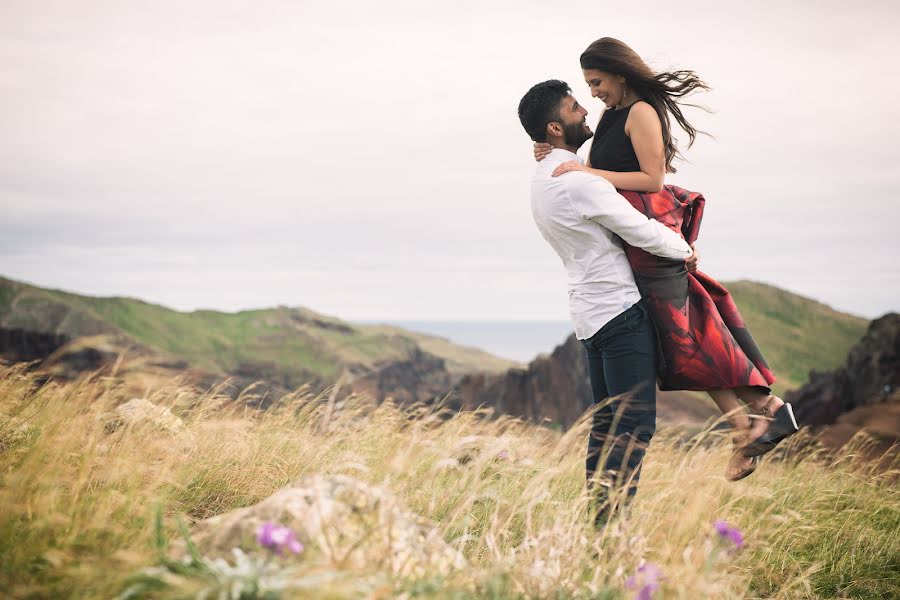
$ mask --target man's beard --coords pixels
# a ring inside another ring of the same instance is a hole
[[[575,124],[563,124],[563,140],[566,145],[576,148],[580,148],[582,144],[593,136],[593,133],[586,130],[583,121]]]

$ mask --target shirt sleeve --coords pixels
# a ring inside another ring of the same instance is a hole
[[[693,251],[682,237],[661,223],[647,217],[636,209],[605,179],[593,175],[577,173],[569,188],[571,200],[575,208],[583,218],[594,221],[618,235],[627,243],[660,257],[681,260],[686,259]],[[575,179],[579,174],[584,176]]]

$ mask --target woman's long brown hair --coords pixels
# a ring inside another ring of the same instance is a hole
[[[661,121],[666,161],[666,171],[673,173],[677,170],[671,165],[674,158],[683,158],[671,133],[669,113],[673,115],[678,124],[689,136],[688,148],[693,144],[698,133],[705,133],[694,128],[682,114],[680,98],[699,89],[710,90],[709,86],[691,70],[678,70],[654,73],[635,51],[624,43],[614,38],[605,37],[592,42],[580,56],[581,69],[595,69],[624,77],[628,86],[655,109]],[[710,111],[704,107],[693,104],[686,105]]]

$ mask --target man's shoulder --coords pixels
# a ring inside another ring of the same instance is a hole
[[[558,186],[567,190],[571,193],[595,194],[599,192],[615,192],[615,188],[606,180],[596,175],[578,170],[570,171],[556,177],[552,177],[552,173],[556,166],[562,163],[558,163],[543,171],[538,171],[535,175],[535,179]]]
[[[552,176],[553,171],[560,165],[568,161],[552,157],[547,157],[537,163],[534,173],[534,177],[544,179],[569,183],[580,180],[580,178],[572,178],[567,176],[575,174],[583,176],[594,177],[582,171],[570,171],[560,176],[556,177]]]
[[[553,163],[541,164],[536,168],[532,180],[532,186],[535,190],[545,194],[550,194],[569,193],[574,189],[580,187],[581,183],[580,178],[574,178],[569,176],[574,172],[566,173],[555,178],[552,174],[555,169],[562,162],[558,161],[554,161]]]

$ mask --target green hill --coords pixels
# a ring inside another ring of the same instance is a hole
[[[99,298],[40,288],[0,277],[0,328],[64,334],[73,338],[98,334],[118,334],[148,348],[187,360],[191,366],[213,372],[236,373],[251,367],[263,367],[263,371],[276,371],[289,387],[299,385],[310,378],[332,383],[348,365],[363,369],[385,362],[405,360],[427,341],[428,351],[447,360],[449,371],[503,371],[517,364],[476,349],[462,347],[397,329],[350,325],[337,319],[302,308],[281,307],[228,313],[208,310],[181,312],[131,298]]]
[[[833,310],[823,303],[762,283],[746,281],[737,281],[725,284],[735,300],[752,334],[778,379],[774,387],[777,392],[799,387],[807,381],[810,370],[831,370],[843,364],[851,347],[862,338],[868,323],[866,319]]]
[[[333,382],[348,365],[364,369],[381,363],[406,360],[418,348],[445,359],[448,371],[457,374],[478,371],[501,372],[518,365],[476,349],[458,346],[442,339],[387,326],[352,325],[304,308],[281,307],[228,313],[208,310],[181,312],[127,297],[99,298],[52,290],[0,278],[0,328],[62,334],[72,337],[101,334],[113,334],[125,337],[140,345],[181,358],[194,367],[213,372],[233,373],[248,369],[278,374],[289,388],[313,377],[321,382]],[[752,332],[779,379],[775,389],[780,392],[804,384],[811,369],[826,370],[842,365],[850,348],[864,333],[867,320],[833,310],[822,303],[764,284],[740,280],[727,284]]]

